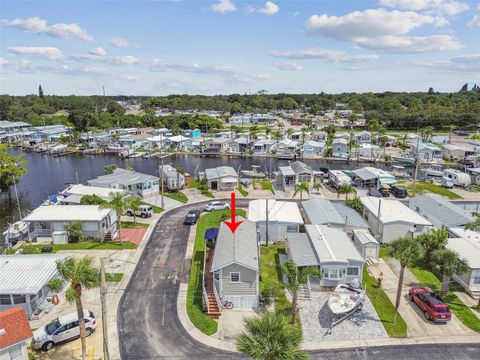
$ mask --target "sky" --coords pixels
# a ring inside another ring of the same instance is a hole
[[[249,94],[264,90],[270,93],[320,93],[404,91],[427,91],[429,87],[442,92],[458,91],[464,83],[480,84],[480,1],[476,0],[301,0],[279,1],[218,0],[204,1],[169,0],[159,1],[2,1],[0,5],[0,94],[20,95],[37,93],[39,84],[47,95],[101,95],[104,88],[107,95],[230,94]]]

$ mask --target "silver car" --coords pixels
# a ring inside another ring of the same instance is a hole
[[[230,209],[230,205],[228,203],[220,201],[215,201],[213,202],[207,203],[205,206],[205,211],[211,212],[212,211],[223,210]]]
[[[80,331],[77,311],[53,320],[49,323],[33,332],[32,347],[35,349],[41,349],[48,352],[55,344],[66,342],[80,337]],[[92,311],[84,310],[84,315],[86,335],[87,336],[91,335],[96,329],[96,319]]]

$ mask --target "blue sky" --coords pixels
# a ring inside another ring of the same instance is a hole
[[[297,93],[387,91],[426,91],[430,86],[439,91],[456,91],[466,82],[480,84],[480,1],[444,0],[390,0],[362,1],[356,0],[278,1],[213,0],[209,1],[63,1],[2,1],[0,31],[0,93],[20,95],[35,93],[40,83],[46,94],[75,95],[101,94],[103,85],[108,95],[163,95],[175,93],[208,94],[254,93],[263,88],[271,93],[288,92]]]

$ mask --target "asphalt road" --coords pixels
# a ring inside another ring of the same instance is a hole
[[[230,353],[206,346],[196,341],[185,331],[178,318],[177,311],[177,296],[181,279],[187,279],[189,272],[189,263],[184,260],[190,227],[182,225],[184,216],[190,209],[201,209],[203,205],[195,204],[173,210],[163,216],[149,240],[120,302],[118,310],[118,328],[120,340],[120,351],[122,359],[239,359],[243,357],[238,354]],[[436,360],[459,359],[480,360],[480,344],[470,345],[424,345],[328,350],[317,351],[311,354],[312,359],[379,359],[392,360],[415,359]],[[237,199],[237,207],[247,207],[247,200]]]

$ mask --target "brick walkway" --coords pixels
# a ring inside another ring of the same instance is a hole
[[[134,243],[138,245],[142,239],[148,228],[130,229],[123,229],[122,227],[122,235],[123,241],[128,241]],[[114,241],[120,241],[119,236],[117,231],[117,235]]]

